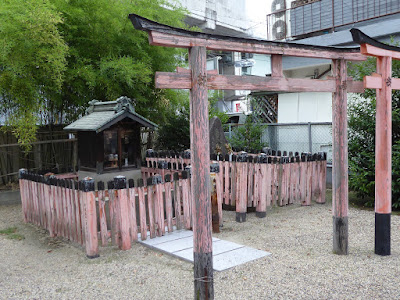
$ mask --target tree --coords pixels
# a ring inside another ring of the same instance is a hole
[[[260,150],[268,144],[262,142],[261,140],[264,129],[265,130],[266,126],[256,121],[253,115],[248,115],[243,126],[238,126],[234,128],[232,138],[229,140],[232,146],[232,147],[247,151],[252,150]]]
[[[61,15],[49,1],[24,0],[0,0],[0,108],[3,114],[8,116],[6,125],[9,125],[21,144],[29,148],[30,141],[34,138],[39,115],[44,106],[45,99],[47,99],[60,90],[63,83],[64,73],[66,69],[66,58],[68,49],[58,29],[62,21]]]
[[[44,122],[51,123],[74,120],[83,112],[90,100],[113,100],[122,95],[137,99],[137,112],[159,123],[164,122],[164,113],[170,104],[178,103],[181,94],[171,90],[156,90],[154,86],[154,74],[156,70],[172,71],[179,62],[181,51],[174,48],[153,47],[149,45],[147,34],[134,29],[128,17],[128,13],[136,13],[147,18],[176,27],[184,27],[184,10],[164,0],[83,0],[79,1],[51,0],[0,0],[0,91],[2,99],[1,109],[8,112],[15,117],[8,119],[9,124],[24,124],[31,125],[34,132],[39,116],[43,116]],[[33,134],[27,135],[16,126],[14,131],[28,144]]]
[[[370,206],[374,206],[375,182],[375,127],[376,105],[376,95],[375,90],[367,90],[358,97],[350,98],[348,112],[348,123],[349,131],[348,135],[349,143],[349,185],[352,190],[356,191],[358,196],[364,199],[364,204]],[[392,205],[396,208],[400,207],[400,91],[393,91],[392,96],[392,200]],[[376,58],[369,58],[366,62],[355,64],[351,64],[349,74],[360,81],[364,76],[369,75],[373,72],[376,72]],[[393,77],[400,77],[400,62],[393,59]]]

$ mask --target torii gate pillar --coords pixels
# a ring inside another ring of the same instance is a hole
[[[364,77],[364,88],[376,89],[376,121],[375,154],[375,254],[382,255],[391,255],[391,250],[390,231],[391,223],[392,189],[391,185],[392,181],[392,109],[392,89],[400,90],[400,79],[392,78],[392,59],[400,60],[400,48],[383,44],[373,39],[356,29],[352,29],[353,40],[361,45],[360,52],[363,54],[376,57],[377,61],[376,73]]]
[[[210,166],[209,159],[210,155],[209,144],[208,98],[207,76],[206,63],[206,47],[194,46],[189,49],[189,61],[191,72],[190,107],[190,126],[191,154],[192,176],[191,174],[192,192],[191,196],[192,202],[193,237],[194,247],[194,289],[195,295],[194,299],[213,299],[214,295],[213,276],[212,241],[212,237],[210,191]]]

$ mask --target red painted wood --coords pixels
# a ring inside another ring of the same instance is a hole
[[[325,204],[326,186],[326,160],[323,160],[318,162],[319,164],[318,183],[320,192],[317,199],[317,203],[323,204],[324,202]]]
[[[311,205],[312,197],[312,170],[313,166],[311,161],[308,161],[307,164],[306,183],[306,205]]]
[[[360,47],[360,52],[363,54],[371,56],[380,57],[390,57],[393,59],[400,60],[400,53],[396,51],[393,51],[376,47],[368,44],[362,44]]]
[[[376,89],[376,125],[375,148],[375,213],[387,214],[391,213],[391,198],[392,188],[391,189],[392,178],[392,106],[391,102],[392,98],[391,80],[392,74],[392,57],[398,59],[400,58],[400,53],[377,48],[387,54],[391,53],[391,57],[377,57],[377,73],[381,73],[383,82],[382,89]],[[374,53],[378,53],[376,49]],[[369,51],[368,55],[372,55]]]
[[[105,201],[105,193],[103,190],[99,190],[98,193],[99,213],[100,228],[100,232],[101,242],[102,246],[107,246],[108,242],[108,232],[106,216]]]
[[[55,192],[56,190],[54,185],[51,185],[50,188],[49,201],[51,213],[50,230],[49,229],[50,237],[55,237],[56,235],[56,216],[55,197]]]
[[[224,204],[228,205],[229,203],[230,205],[230,165],[229,161],[224,161],[224,200]]]
[[[288,56],[294,56],[316,58],[335,59],[342,58],[348,60],[363,61],[367,59],[364,55],[358,53],[344,52],[339,52],[324,50],[316,51],[316,50],[291,47],[289,48],[278,45],[267,45],[260,43],[250,43],[233,41],[206,39],[180,36],[172,34],[153,31],[149,31],[149,41],[151,45],[165,46],[177,48],[189,48],[195,46],[204,47],[210,50],[245,52],[263,54],[276,54]]]
[[[144,191],[144,187],[142,186],[140,187],[138,187],[138,194],[139,206],[140,226],[141,236],[141,240],[146,240],[147,238],[147,228],[146,213],[145,198]]]
[[[260,163],[260,170],[259,181],[260,197],[256,210],[258,212],[266,212],[267,204],[267,164],[263,163]]]
[[[193,241],[194,263],[194,287],[195,295],[203,295],[204,299],[208,297],[212,299],[214,294],[213,281],[212,246],[212,240],[210,190],[210,164],[209,127],[208,104],[207,76],[206,65],[206,47],[191,47],[189,53],[189,63],[192,73],[192,87],[190,91],[190,130],[191,152],[191,196],[193,203],[192,209],[193,223]]]
[[[300,162],[300,192],[301,204],[304,206],[310,205],[311,204],[307,202],[307,162],[302,162],[304,161]]]
[[[176,225],[178,230],[183,228],[182,211],[182,200],[181,202],[182,196],[181,189],[179,180],[176,180],[175,176],[174,178],[174,195],[175,213]]]
[[[80,201],[79,196],[80,196],[79,191],[78,191],[75,186],[74,191],[75,207],[76,217],[75,219],[76,221],[77,239],[78,243],[83,244],[82,236],[82,232],[81,213]],[[74,181],[74,186],[79,183],[75,182]]]
[[[282,194],[284,189],[283,188],[283,164],[280,162],[278,162],[277,167],[277,205],[279,206],[283,206],[283,196]],[[280,159],[279,157],[278,159]]]
[[[173,217],[173,212],[172,199],[171,192],[172,182],[166,182],[164,183],[165,191],[165,207],[167,224],[167,228],[169,233],[173,231],[173,227],[172,223]]]
[[[137,221],[136,200],[136,196],[138,193],[137,188],[129,188],[128,193],[129,193],[128,200],[129,211],[130,227],[130,231],[131,241],[136,242],[138,239],[138,228]]]
[[[366,76],[363,78],[364,88],[373,89],[381,89],[382,87],[382,77],[379,75],[381,74],[376,74],[380,76]]]
[[[155,204],[156,208],[157,206],[156,213],[156,222],[157,226],[156,230],[157,236],[161,236],[165,234],[165,226],[164,207],[163,188],[162,184],[158,183],[155,187],[155,197],[156,195]]]
[[[237,174],[236,173],[237,181],[237,189],[236,196],[237,194],[236,207],[236,212],[239,213],[246,213],[247,211],[247,162],[236,162],[236,166]]]
[[[247,178],[248,182],[247,187],[247,207],[253,207],[253,201],[254,183],[254,163],[247,162]]]
[[[254,163],[253,167],[254,171],[254,178],[253,197],[253,206],[257,208],[259,204],[260,199],[260,195],[261,191],[260,190],[261,186],[260,175],[260,164],[258,163]]]
[[[282,55],[271,55],[271,76],[274,77],[284,77],[283,73],[282,60]]]
[[[333,111],[332,118],[333,151],[332,174],[332,190],[333,216],[341,218],[347,217],[348,213],[348,162],[347,129],[347,97],[346,86],[345,84],[347,71],[346,62],[343,60],[334,60],[332,69],[334,74],[337,78],[337,89],[333,96],[333,100],[332,107]]]
[[[147,188],[148,204],[149,224],[150,234],[150,238],[155,238],[156,236],[155,217],[155,207],[154,209],[155,204],[154,186],[148,186]]]
[[[272,191],[271,189],[272,197],[272,204],[273,206],[277,205],[278,201],[278,190],[277,186],[278,176],[278,164],[274,163],[273,162],[272,169]]]
[[[223,212],[222,208],[223,198],[223,188],[222,172],[220,168],[220,172],[217,174],[216,179],[216,188],[218,207],[219,223],[220,227],[223,223]],[[220,167],[222,164],[222,162],[220,162]]]
[[[119,245],[119,246],[121,250],[127,250],[131,249],[130,223],[130,219],[129,212],[130,212],[128,202],[128,190],[125,188],[121,189],[118,189],[117,192],[119,213],[120,233],[121,241]]]
[[[266,206],[265,208],[266,210],[268,206],[271,206],[272,202],[272,194],[273,172],[272,174],[273,165],[271,164],[266,164],[266,178],[265,182],[266,190]]]
[[[97,225],[96,209],[95,200],[95,195],[94,190],[90,192],[83,192],[83,196],[85,204],[84,205],[86,210],[85,213],[86,227],[85,225],[86,231],[86,237],[85,241],[86,251],[87,256],[94,257],[99,254],[98,244]]]
[[[190,208],[191,203],[189,185],[189,180],[191,179],[184,179],[181,181],[182,185],[182,192],[183,208],[184,226],[187,230],[192,228],[192,223],[191,206]]]

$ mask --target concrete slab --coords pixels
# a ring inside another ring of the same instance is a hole
[[[178,230],[180,231],[175,231],[171,233],[166,233],[164,236],[152,239],[148,239],[142,242],[145,244],[151,246],[158,245],[164,243],[169,242],[180,239],[188,237],[193,237],[193,233],[192,231],[184,230]]]
[[[267,252],[248,247],[244,247],[236,249],[226,252],[213,256],[213,266],[214,270],[219,271],[223,271],[241,264],[264,257],[271,254]]]
[[[222,271],[250,261],[272,254],[270,253],[248,247],[235,243],[218,239],[213,237],[213,262],[214,270],[218,271]],[[152,239],[148,239],[143,241],[139,239],[139,243],[154,249],[159,250],[182,259],[189,262],[193,262],[193,232],[186,230],[179,230],[171,233],[167,233],[165,236]]]
[[[218,241],[213,242],[213,256],[231,251],[235,249],[240,249],[238,248],[246,247],[232,242],[221,240],[220,240]],[[193,248],[183,250],[179,251],[173,253],[173,255],[180,257],[185,260],[192,262],[193,262]]]

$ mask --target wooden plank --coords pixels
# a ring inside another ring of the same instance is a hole
[[[237,196],[236,207],[236,222],[246,222],[247,204],[247,158],[248,156],[246,152],[240,152],[237,157],[236,167],[237,171],[236,175],[237,179],[237,190],[236,194]]]
[[[293,44],[290,48],[279,45],[264,44],[259,41],[254,40],[254,43],[222,40],[206,39],[192,37],[188,37],[155,31],[149,31],[149,43],[152,45],[162,46],[178,48],[189,48],[195,46],[205,47],[209,50],[245,52],[261,54],[276,54],[288,56],[331,59],[335,59],[342,58],[346,60],[363,61],[367,59],[366,56],[359,53],[337,51],[309,49],[304,49],[303,47]]]
[[[253,206],[257,208],[259,204],[260,198],[260,183],[261,185],[260,176],[260,165],[258,161],[258,156],[257,159],[253,166],[254,170],[254,178],[253,197]]]
[[[155,204],[154,187],[152,184],[152,178],[148,178],[147,183],[147,188],[148,208],[149,224],[150,238],[154,238],[156,237],[155,218],[155,210],[154,206]]]
[[[279,206],[283,206],[283,198],[282,194],[284,189],[283,188],[283,182],[282,184],[283,178],[283,170],[282,157],[278,157],[277,174],[277,190],[278,188],[277,194],[278,198],[277,199],[277,205]]]
[[[247,164],[247,178],[248,182],[247,187],[247,207],[253,207],[253,200],[254,180],[254,174],[253,157],[251,156],[249,156]]]
[[[212,232],[214,233],[218,233],[220,232],[219,227],[219,220],[217,192],[216,184],[217,178],[218,177],[217,173],[213,172],[215,170],[212,170],[210,174],[210,186],[211,190],[210,191],[211,197],[210,202],[211,200],[212,212]],[[213,168],[212,164],[211,163],[211,168]]]
[[[220,168],[219,173],[217,173],[216,182],[216,188],[217,198],[218,208],[219,222],[219,226],[223,225],[223,211],[222,207],[223,199],[223,189],[222,185],[223,181],[221,176],[222,172]],[[222,165],[221,163],[220,161],[220,165]]]
[[[165,222],[164,207],[163,186],[161,182],[161,177],[159,174],[159,180],[155,186],[155,203],[156,211],[155,209],[156,221],[156,226],[157,224],[156,232],[157,236],[160,236],[165,235]]]
[[[107,246],[108,244],[108,232],[106,215],[105,198],[104,183],[100,181],[99,183],[98,181],[98,196],[99,212],[100,232],[101,242],[102,246]]]
[[[256,216],[260,218],[266,217],[267,201],[267,181],[266,183],[267,177],[267,164],[266,157],[261,157],[260,168],[259,182],[260,194],[260,198],[258,202],[258,204],[256,208]]]
[[[336,78],[336,90],[333,96],[333,100],[332,107],[333,111],[332,116],[333,154],[333,177],[332,194],[333,210],[332,208],[334,222],[333,235],[333,252],[337,254],[343,254],[347,255],[348,251],[348,160],[347,117],[347,95],[346,84],[347,68],[345,59],[333,60],[333,74]]]
[[[178,173],[174,173],[173,175],[174,183],[174,197],[175,213],[176,225],[178,230],[183,228],[183,221],[181,215],[182,210],[181,201],[181,191],[179,183],[179,175]]]
[[[379,77],[373,76],[366,76],[363,78],[364,88],[369,89],[381,89],[382,87],[382,79],[379,75]]]
[[[379,48],[378,47],[367,44],[361,44],[360,47],[360,53],[366,55],[378,57],[390,57],[393,59],[400,60],[400,52]]]
[[[213,90],[235,90],[239,89],[248,90],[278,91],[293,92],[335,92],[335,80],[328,79],[324,80],[294,78],[249,76],[223,75],[210,75],[207,79],[207,88]],[[190,74],[182,73],[156,72],[156,88],[168,89],[170,88],[177,89],[190,89],[191,87]]]
[[[181,179],[182,187],[182,200],[183,208],[184,228],[187,229],[191,229],[192,227],[192,216],[190,212],[191,211],[190,206],[189,184],[189,175],[187,171],[183,171],[182,174],[182,181]]]
[[[79,186],[78,181],[74,181],[74,197],[75,201],[76,217],[77,238],[78,243],[83,244],[82,233],[82,224],[81,220],[82,220],[81,216],[82,212],[81,214],[80,197],[79,199],[80,194],[78,188]]]
[[[278,55],[274,54],[276,55],[271,55],[271,76],[274,77],[284,77],[283,73],[282,60],[282,55]]]
[[[267,207],[271,206],[272,200],[272,193],[273,171],[272,173],[273,166],[271,163],[270,157],[268,157],[268,159],[266,167],[267,168],[266,173],[266,178],[265,182],[266,188],[266,205],[265,210],[267,210]]]
[[[173,232],[173,227],[172,223],[173,219],[173,208],[172,204],[171,187],[172,189],[171,175],[169,174],[164,177],[165,184],[164,182],[165,194],[165,207],[167,224],[167,228],[169,233]]]
[[[230,164],[229,160],[225,160],[223,164],[224,164],[224,203],[225,205],[229,205],[230,203]]]
[[[306,206],[312,205],[311,204],[311,203],[307,201],[307,167],[306,156],[304,155],[303,154],[301,158],[300,169],[300,191],[301,205]]]
[[[120,237],[120,241],[119,246],[121,250],[127,250],[131,249],[131,244],[130,221],[130,217],[129,215],[130,211],[128,201],[128,192],[126,180],[126,176],[115,176],[114,179],[115,188],[117,192],[118,213],[119,221]]]
[[[139,207],[140,227],[141,235],[141,239],[142,241],[147,239],[147,229],[146,212],[146,208],[144,191],[143,182],[139,182],[138,193]]]
[[[138,239],[138,228],[137,221],[136,202],[137,188],[135,188],[130,184],[130,189],[129,187],[128,194],[128,203],[129,211],[130,229],[131,242],[136,242]],[[134,180],[131,181],[130,179],[130,183]]]
[[[85,222],[86,220],[85,229],[85,240],[86,254],[88,258],[94,258],[99,257],[98,239],[97,230],[97,221],[95,200],[94,183],[94,179],[84,179],[82,183],[83,185],[83,199],[85,210]]]

